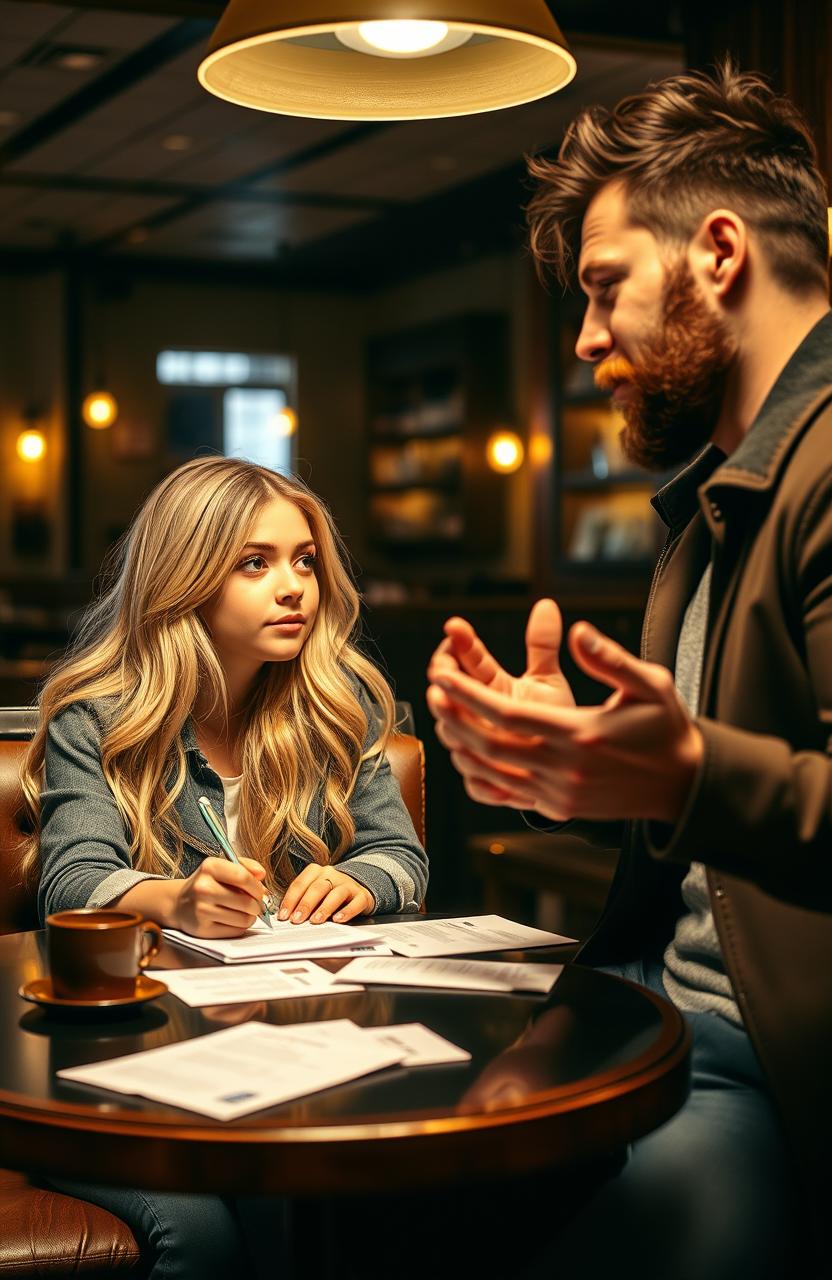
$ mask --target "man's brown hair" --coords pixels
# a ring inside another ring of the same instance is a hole
[[[828,257],[827,198],[816,149],[806,122],[789,99],[777,95],[760,75],[740,72],[728,61],[717,67],[713,76],[695,72],[670,77],[622,100],[611,111],[598,105],[584,109],[568,128],[556,160],[528,159],[529,172],[540,184],[527,209],[531,247],[540,271],[548,266],[566,287],[578,254],[583,216],[594,195],[611,180],[625,183],[630,218],[662,240],[685,245],[711,208],[729,207],[742,217],[761,245],[776,279],[796,293],[826,286]]]

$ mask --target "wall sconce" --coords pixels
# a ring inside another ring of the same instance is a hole
[[[519,436],[514,431],[501,430],[492,434],[487,442],[486,451],[487,462],[490,468],[498,473],[509,474],[519,469],[524,459],[524,446]]]
[[[276,413],[274,420],[274,424],[278,435],[282,437],[290,437],[296,432],[298,423],[297,413],[291,408],[286,406]]]
[[[82,406],[82,416],[86,424],[92,429],[104,429],[110,427],[115,421],[118,415],[118,405],[113,395],[105,390],[98,390],[89,394],[84,400]]]
[[[575,62],[545,0],[437,0],[325,0],[230,0],[197,73],[205,90],[230,102],[265,111],[312,118],[351,120],[400,120],[445,117],[478,113],[536,100],[564,88],[576,74]]]
[[[27,428],[18,435],[16,443],[17,456],[24,462],[33,463],[42,460],[46,452],[46,438],[43,432],[34,428]]]

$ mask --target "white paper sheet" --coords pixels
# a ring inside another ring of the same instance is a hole
[[[302,924],[294,925],[289,921],[276,921],[272,930],[259,921],[240,938],[226,939],[198,938],[174,929],[164,928],[163,935],[171,941],[198,951],[224,963],[250,962],[294,956],[306,956],[311,952],[334,951],[375,941],[365,930],[351,925],[340,925],[328,922],[318,925]]]
[[[340,1084],[403,1061],[405,1049],[365,1036],[360,1028],[347,1019],[279,1027],[253,1021],[183,1042],[95,1064],[58,1071],[59,1078],[125,1094],[137,1095],[222,1120],[229,1120]]]
[[[495,951],[524,949],[575,942],[575,939],[516,923],[495,914],[439,920],[418,920],[412,923],[400,923],[363,927],[363,932],[390,946],[395,953],[412,957],[432,957]]]
[[[346,991],[362,991],[359,985],[335,985],[333,974],[305,958],[286,961],[243,965],[217,965],[204,968],[150,971],[153,977],[166,983],[171,993],[191,1007],[229,1004],[257,1000],[270,1000],[315,995],[336,995]]]
[[[369,958],[352,960],[335,975],[336,982],[409,986],[491,992],[525,992],[544,993],[549,991],[563,970],[563,965],[546,965],[399,957],[395,958]]]
[[[363,1035],[376,1039],[380,1044],[403,1048],[407,1055],[402,1061],[401,1065],[407,1067],[445,1064],[469,1061],[471,1057],[470,1053],[440,1036],[422,1024],[412,1023],[381,1027],[364,1028]]]

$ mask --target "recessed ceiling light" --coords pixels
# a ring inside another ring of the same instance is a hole
[[[86,72],[98,68],[104,60],[103,51],[90,49],[67,49],[54,58],[53,65],[74,72]]]
[[[183,152],[189,150],[193,145],[194,139],[188,135],[176,134],[168,136],[162,140],[162,147],[166,150],[173,152]]]

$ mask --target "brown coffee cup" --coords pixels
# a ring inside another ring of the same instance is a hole
[[[157,925],[148,921],[139,913],[115,908],[84,908],[53,913],[46,918],[48,959],[54,997],[90,1001],[124,999],[135,995],[137,977],[160,948],[162,940],[161,931]]]

